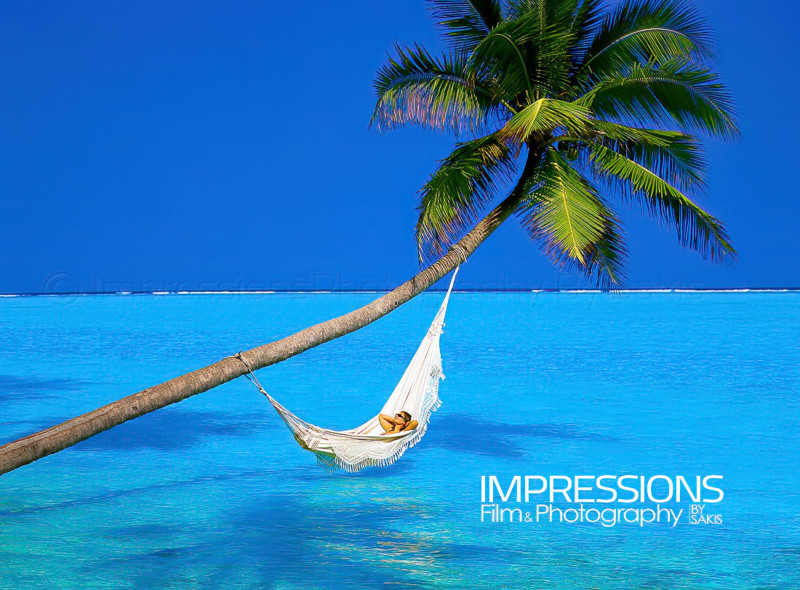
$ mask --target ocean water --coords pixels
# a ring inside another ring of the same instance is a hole
[[[263,397],[244,378],[133,421],[0,478],[0,588],[430,588],[800,588],[800,337],[800,293],[453,293],[442,341],[445,376],[440,392],[443,402],[423,440],[391,467],[330,475],[316,466],[313,455],[300,449]],[[201,366],[368,303],[374,294],[317,294],[153,295],[0,298],[0,444],[14,439]],[[616,523],[481,522],[481,476],[495,475],[502,481],[526,475],[723,475],[724,500],[705,509],[721,516],[721,524]],[[309,421],[337,429],[359,424],[381,407],[423,335],[443,295],[429,292],[366,329],[259,372],[260,381],[285,405]]]

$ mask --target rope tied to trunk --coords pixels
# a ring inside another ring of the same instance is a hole
[[[467,255],[465,250],[464,249],[464,248],[457,244],[453,244],[451,247],[451,251],[452,250],[462,259],[463,263],[466,263],[467,259]]]
[[[253,372],[249,364],[243,357],[241,350],[240,352],[228,358],[235,358],[243,363],[247,371],[244,376],[263,394],[268,397],[269,396],[260,383],[258,379]]]

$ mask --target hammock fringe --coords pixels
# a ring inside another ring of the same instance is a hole
[[[391,465],[401,458],[406,451],[418,443],[427,431],[429,418],[431,413],[439,409],[441,402],[437,397],[436,401],[429,411],[424,421],[420,421],[420,425],[414,432],[414,434],[404,439],[404,444],[393,453],[392,455],[378,459],[373,459],[367,458],[355,463],[349,463],[340,459],[335,456],[329,460],[316,453],[318,463],[332,473],[341,470],[351,473],[357,472],[367,467],[387,467]]]

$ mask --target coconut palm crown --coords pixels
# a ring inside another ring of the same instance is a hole
[[[611,3],[600,0],[431,0],[430,5],[448,48],[438,56],[419,45],[395,47],[395,54],[379,69],[374,83],[378,99],[371,124],[381,132],[409,124],[452,132],[461,139],[421,189],[416,233],[420,259],[437,257],[462,236],[493,202],[500,188],[513,182],[513,188],[502,204],[507,215],[515,214],[530,236],[558,266],[574,267],[607,288],[623,281],[626,255],[623,230],[611,202],[632,202],[674,230],[682,244],[715,261],[736,255],[722,223],[694,202],[705,190],[705,168],[701,139],[709,137],[734,138],[738,133],[730,94],[715,71],[711,32],[699,12],[682,0],[627,0]]]

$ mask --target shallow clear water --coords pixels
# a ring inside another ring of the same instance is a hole
[[[559,588],[800,588],[800,452],[800,293],[577,294],[455,293],[452,298],[442,344],[446,378],[439,392],[444,403],[424,440],[392,467],[331,476],[316,466],[313,456],[299,448],[262,396],[243,379],[126,424],[0,478],[0,588],[344,588],[348,587]],[[373,294],[263,294],[0,298],[0,442],[6,442],[231,354],[350,310],[373,299]],[[711,526],[616,525],[480,522],[480,475],[723,474],[722,525]],[[430,292],[364,330],[259,372],[263,384],[293,411],[312,422],[338,429],[361,423],[382,404],[423,335],[442,296]]]

